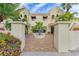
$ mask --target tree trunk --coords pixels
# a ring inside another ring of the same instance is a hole
[[[67,8],[66,12],[69,12],[70,8]]]

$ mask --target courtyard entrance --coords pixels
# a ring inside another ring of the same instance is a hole
[[[26,44],[24,51],[32,52],[35,51],[42,51],[45,52],[43,51],[48,52],[56,51],[54,47],[54,43],[53,34],[46,34],[45,38],[39,39],[36,38],[32,35],[34,34],[29,34],[27,35],[26,36],[26,42],[25,46]]]

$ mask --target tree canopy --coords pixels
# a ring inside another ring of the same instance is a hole
[[[73,16],[79,13],[75,12],[70,12],[70,8],[71,10],[72,6],[78,4],[76,3],[62,3],[61,6],[66,12],[65,12],[58,17],[58,21],[69,21],[73,19],[75,17]]]
[[[0,3],[0,20],[6,19],[9,18],[13,18],[17,16],[18,14],[19,13],[15,12],[15,10],[19,5],[20,4],[12,3]]]

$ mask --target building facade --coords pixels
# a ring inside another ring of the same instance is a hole
[[[20,13],[19,17],[20,15],[20,19],[23,19],[25,17],[29,25],[28,32],[29,33],[33,33],[32,30],[32,25],[33,27],[36,23],[37,22],[42,22],[45,27],[46,25],[46,33],[52,33],[53,27],[54,22],[55,24],[56,19],[59,15],[63,13],[63,12],[59,7],[56,7],[52,8],[47,14],[43,14],[39,13],[41,14],[37,13],[30,13],[29,10],[28,10],[24,8],[19,9]]]

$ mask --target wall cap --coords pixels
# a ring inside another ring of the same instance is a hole
[[[73,22],[70,21],[59,21],[55,23],[52,25],[63,24],[69,24]]]
[[[26,24],[26,22],[20,21],[12,21],[11,24]]]

